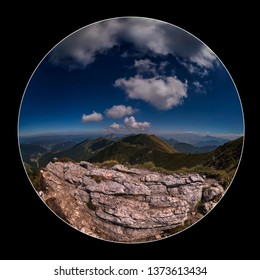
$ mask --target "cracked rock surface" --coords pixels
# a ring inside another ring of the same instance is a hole
[[[45,169],[41,171],[40,185],[41,189],[41,197],[54,212],[73,227],[89,235],[102,239],[120,242],[144,242],[159,239],[172,234],[195,222],[214,207],[224,193],[223,188],[214,179],[208,179],[197,174],[174,174],[170,175],[144,169],[132,168],[117,164],[112,167],[102,168],[86,162],[74,163],[68,162],[49,163]]]

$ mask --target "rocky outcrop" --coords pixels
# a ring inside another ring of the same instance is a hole
[[[110,168],[98,167],[87,162],[74,163],[70,162],[49,163],[45,169],[41,171],[40,185],[42,190],[40,194],[42,198],[55,213],[68,223],[79,230],[92,236],[103,239],[121,242],[143,242],[162,238],[178,231],[195,222],[214,207],[225,191],[215,180],[204,178],[198,174],[175,174],[169,175],[144,169],[130,168],[117,164]]]

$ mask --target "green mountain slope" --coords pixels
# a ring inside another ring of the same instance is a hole
[[[214,151],[210,153],[207,161],[205,161],[204,165],[219,170],[223,170],[230,171],[236,169],[239,162],[243,144],[243,137],[238,138],[238,139],[228,142],[223,145],[219,147]]]
[[[92,162],[103,162],[109,160],[117,160],[118,162],[125,163],[127,162],[131,164],[142,163],[149,161],[153,161],[155,157],[155,154],[159,153],[159,155],[164,154],[169,155],[167,154],[172,154],[177,153],[175,149],[157,137],[153,135],[140,134],[126,137],[112,144],[105,148],[89,159]]]
[[[55,158],[59,159],[62,158],[68,158],[72,160],[77,161],[87,160],[98,152],[105,147],[114,142],[109,140],[108,140],[101,137],[100,138],[94,139],[88,139],[83,141],[68,149],[58,152],[51,152],[46,154],[42,156],[39,162],[39,164],[41,167],[45,166],[51,161]]]
[[[29,154],[40,153],[46,153],[47,151],[48,150],[43,147],[39,145],[35,144],[21,144],[20,149],[21,147],[21,151],[23,155]]]
[[[150,149],[157,150],[162,152],[175,153],[177,152],[173,147],[156,136],[154,135],[141,134],[137,135],[134,135],[126,137],[122,139],[122,142],[128,143],[134,145],[139,145],[142,147],[147,147]]]
[[[116,160],[121,163],[140,164],[151,162],[156,166],[169,170],[179,170],[185,168],[193,168],[197,167],[215,170],[223,170],[228,172],[237,167],[242,147],[243,138],[231,141],[208,153],[178,153],[174,148],[155,136],[151,135],[140,134],[140,135],[129,136],[118,141],[104,148],[93,156],[89,158],[89,161],[94,162],[99,162],[101,163],[108,160]]]
[[[180,142],[173,145],[173,146],[178,152],[185,153],[206,153],[214,150],[218,147],[216,146],[209,146],[199,147],[186,143]]]
[[[51,149],[52,152],[58,152],[63,150],[68,149],[76,145],[76,143],[71,141],[66,141],[64,142],[58,143],[54,145]]]
[[[45,148],[39,145],[35,144],[21,144],[20,147],[22,157],[23,161],[24,162],[32,166],[33,167],[38,167],[37,161],[38,162],[40,157],[44,154],[48,152]]]

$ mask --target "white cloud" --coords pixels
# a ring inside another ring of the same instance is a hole
[[[128,129],[133,129],[139,131],[143,131],[149,128],[150,128],[151,124],[148,122],[137,122],[133,116],[129,117],[126,117],[124,120],[125,127]]]
[[[172,55],[186,59],[194,63],[199,66],[207,68],[212,68],[217,58],[212,51],[201,42],[190,34],[175,26],[152,19],[142,18],[119,18],[104,21],[93,24],[82,29],[67,38],[54,48],[50,55],[50,59],[54,64],[66,66],[71,69],[78,68],[84,68],[95,60],[97,54],[105,52],[115,46],[120,45],[122,41],[133,43],[136,47],[136,51],[150,51],[158,55]]]
[[[94,110],[93,113],[88,115],[84,114],[82,116],[82,121],[83,123],[90,122],[97,122],[102,120],[103,118],[102,114],[100,113],[96,113]]]
[[[109,126],[109,129],[112,130],[118,130],[122,127],[120,125],[114,122],[114,123]]]
[[[205,87],[199,82],[197,81],[195,81],[192,83],[195,89],[195,92],[200,93],[206,93]]]
[[[115,86],[121,88],[125,90],[129,98],[142,100],[149,103],[155,107],[160,110],[167,110],[182,103],[184,97],[187,97],[187,82],[183,83],[175,77],[156,78],[156,77],[145,79],[137,75],[128,79],[122,78],[115,80]]]
[[[149,122],[143,121],[145,122],[137,122],[133,116],[129,116],[131,117],[125,117],[124,120],[124,125],[120,125],[120,124],[114,122],[114,123],[110,125],[108,130],[111,131],[123,131],[126,133],[130,131],[138,131],[136,132],[144,131],[150,128],[151,127],[151,123]]]
[[[157,73],[155,68],[156,64],[154,63],[149,59],[141,59],[139,60],[135,60],[134,66],[136,67],[138,73],[152,73],[154,75],[158,74]]]
[[[115,105],[111,108],[106,110],[106,115],[107,117],[116,118],[122,118],[128,115],[130,115],[136,112],[138,110],[136,109],[135,109],[130,106],[119,105]]]
[[[181,64],[187,69],[190,74],[194,74],[198,76],[203,77],[207,76],[209,73],[209,71],[204,67],[199,66],[194,63],[189,62],[185,61],[178,60],[180,64]]]
[[[118,28],[120,28],[120,24],[116,21],[112,21],[108,20],[110,21],[100,22],[86,27],[74,33],[70,36],[65,39],[58,45],[54,49],[51,53],[50,61],[57,65],[63,65],[69,67],[70,69],[79,68],[83,68],[94,61],[97,54],[105,51],[111,48],[117,44],[117,40]]]
[[[195,63],[200,66],[207,68],[212,68],[213,66],[212,62],[216,59],[216,58],[215,54],[204,45],[203,45],[200,50],[200,52],[193,54],[189,57],[191,61]]]

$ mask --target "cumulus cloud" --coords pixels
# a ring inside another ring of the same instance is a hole
[[[137,122],[133,116],[129,116],[131,117],[126,117],[124,120],[125,127],[128,129],[131,129],[139,131],[143,131],[149,128],[150,128],[151,124],[150,123],[145,121],[146,122]]]
[[[114,122],[114,123],[109,126],[109,129],[112,130],[118,130],[122,127],[120,125]]]
[[[88,115],[84,114],[82,116],[82,121],[83,123],[90,122],[97,122],[102,120],[103,118],[102,114],[100,113],[96,113],[94,110],[93,113]]]
[[[115,105],[111,108],[106,110],[106,115],[107,117],[116,118],[122,118],[128,115],[134,114],[137,110],[138,109],[135,109],[130,106],[119,105]]]
[[[149,122],[143,121],[145,122],[137,122],[135,118],[132,116],[128,117],[125,117],[124,120],[124,125],[120,125],[120,124],[114,122],[114,123],[110,125],[108,130],[111,131],[117,131],[118,133],[119,129],[121,131],[127,132],[131,131],[132,132],[134,131],[139,132],[144,131],[150,128],[151,127],[151,123]]]
[[[55,64],[69,67],[70,69],[77,68],[84,68],[95,60],[97,54],[103,53],[108,50],[125,42],[131,43],[135,45],[137,51],[150,51],[158,55],[171,55],[184,58],[202,67],[209,68],[213,68],[216,57],[212,51],[201,42],[190,34],[177,27],[156,20],[141,18],[119,18],[104,21],[88,26],[76,32],[64,40],[58,45],[53,50],[50,54],[50,61]]]
[[[167,110],[172,108],[182,103],[183,98],[187,97],[187,82],[184,83],[177,79],[177,77],[167,77],[161,78],[155,77],[147,79],[143,79],[141,76],[137,75],[128,79],[124,78],[117,79],[115,82],[115,86],[123,89],[127,94],[129,98],[142,100],[149,103],[155,107],[160,110]]]

